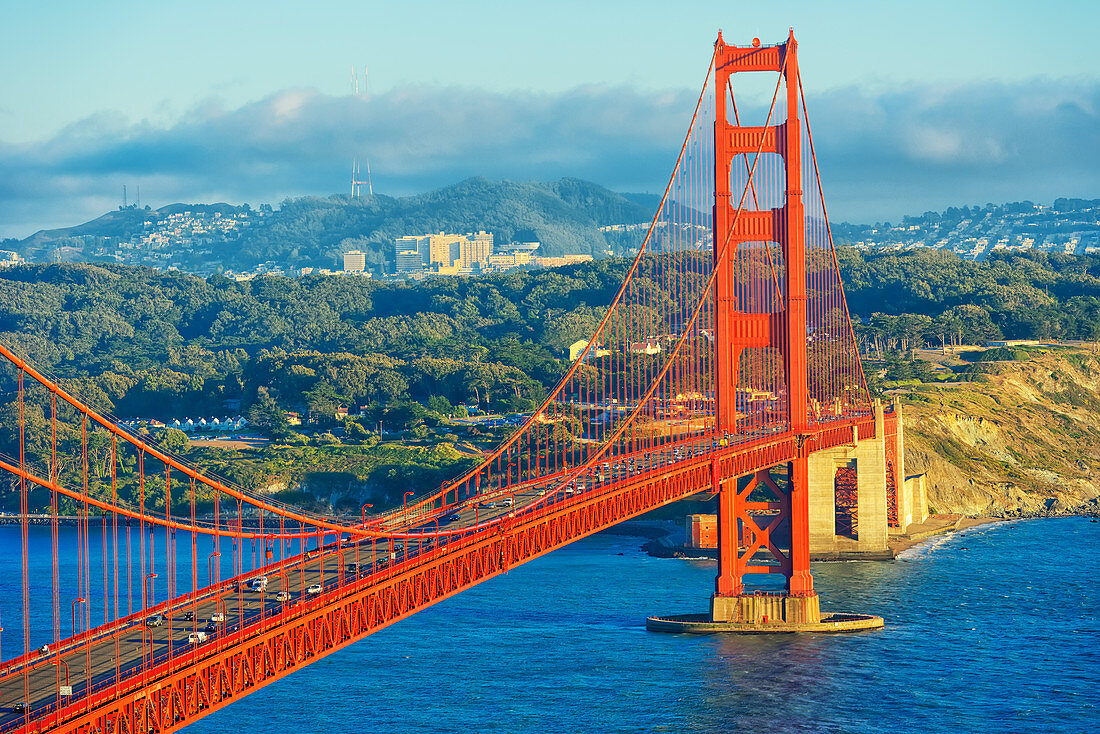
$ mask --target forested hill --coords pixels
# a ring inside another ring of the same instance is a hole
[[[124,415],[164,416],[182,409],[217,412],[225,399],[241,399],[246,409],[261,387],[273,387],[285,409],[337,401],[355,405],[442,397],[454,403],[473,400],[501,409],[528,408],[563,372],[566,345],[590,335],[621,283],[629,263],[618,257],[561,268],[466,278],[434,278],[414,285],[335,276],[263,277],[246,282],[114,265],[63,264],[16,267],[0,271],[0,338],[49,372],[80,380],[80,391]],[[999,338],[1100,339],[1100,258],[1094,256],[1002,255],[980,264],[937,251],[865,254],[842,249],[839,259],[859,337],[865,342],[902,350],[925,343],[939,344],[941,335],[971,344]]]
[[[559,378],[564,365],[559,358],[568,344],[591,333],[625,276],[627,261],[614,257],[577,266],[530,272],[518,271],[481,278],[435,278],[413,286],[340,276],[264,277],[245,282],[116,265],[69,264],[24,266],[0,270],[0,342],[13,346],[43,369],[78,381],[78,391],[120,415],[159,416],[181,411],[220,412],[225,399],[242,399],[247,409],[260,387],[273,387],[284,408],[315,407],[332,399],[354,405],[443,397],[455,403],[471,399],[500,408],[525,409]]]
[[[218,266],[244,269],[269,260],[290,267],[336,267],[340,253],[356,248],[368,253],[368,264],[378,271],[384,262],[392,269],[394,237],[444,231],[461,233],[484,230],[494,233],[497,242],[540,241],[543,255],[590,254],[598,257],[631,245],[618,236],[598,231],[604,225],[649,222],[659,197],[643,194],[621,195],[589,182],[569,178],[547,183],[499,181],[473,178],[432,192],[406,197],[392,197],[378,194],[355,199],[347,195],[288,199],[274,210],[265,205],[242,227],[223,237],[208,232],[192,241],[172,242],[171,251],[194,249],[196,257],[184,259],[181,269],[215,271]],[[13,246],[30,260],[49,261],[59,257],[66,260],[103,261],[113,253],[118,242],[126,242],[147,232],[146,221],[157,223],[180,211],[227,215],[252,211],[247,206],[174,204],[157,210],[124,209],[75,227],[39,232]]]
[[[652,218],[656,202],[647,207],[636,197],[628,198],[591,183],[572,178],[550,183],[520,183],[472,178],[455,185],[416,196],[393,198],[378,195],[355,200],[347,197],[307,198],[284,202],[272,224],[249,233],[241,242],[239,257],[256,261],[305,259],[320,262],[343,250],[359,249],[369,253],[368,262],[379,264],[392,261],[394,237],[443,231],[464,233],[482,230],[493,232],[497,242],[541,241],[541,255],[581,254],[603,256],[616,245],[597,229],[603,225],[646,222]]]

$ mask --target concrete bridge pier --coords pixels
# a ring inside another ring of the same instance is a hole
[[[887,463],[885,453],[885,420],[882,404],[876,400],[875,405],[875,437],[859,440],[855,426],[851,443],[811,454],[809,458],[810,532],[811,551],[815,557],[857,553],[872,555],[887,553]]]
[[[928,517],[923,475],[906,478],[904,458],[904,429],[901,408],[896,405],[885,406],[877,399],[874,404],[875,431],[873,437],[860,439],[854,427],[852,443],[812,453],[809,458],[810,528],[810,552],[817,559],[860,557],[877,558],[891,556],[888,545],[889,535],[903,534],[911,524],[924,522]]]

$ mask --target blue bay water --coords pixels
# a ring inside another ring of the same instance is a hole
[[[1093,578],[1100,553],[1100,525],[1080,518],[1002,523],[936,539],[894,562],[816,564],[813,571],[826,610],[879,613],[888,620],[885,630],[848,635],[696,636],[649,633],[643,628],[646,615],[704,611],[713,582],[714,562],[650,558],[639,550],[640,539],[606,535],[585,539],[456,596],[307,667],[196,723],[191,732],[294,730],[302,732],[394,731],[477,732],[792,731],[803,732],[1015,731],[1074,732],[1100,729],[1096,692],[1100,680],[1099,591]]]

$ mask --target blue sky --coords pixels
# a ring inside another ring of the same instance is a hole
[[[117,205],[122,184],[141,186],[143,201],[156,206],[181,200],[278,201],[286,196],[345,192],[351,153],[369,154],[378,190],[395,194],[426,190],[476,174],[525,180],[577,175],[624,191],[654,191],[662,186],[719,27],[729,42],[778,41],[794,26],[831,211],[837,219],[867,221],[956,204],[1021,199],[1044,201],[1059,195],[1100,196],[1100,2],[787,2],[779,3],[651,2],[219,2],[101,3],[4,1],[0,10],[0,236],[24,236],[42,227],[77,223]],[[367,99],[350,97],[351,66],[369,68]]]

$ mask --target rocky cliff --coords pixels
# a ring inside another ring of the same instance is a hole
[[[1030,516],[1073,513],[1098,514],[1100,507],[1100,358],[1091,350],[1062,348],[1021,361],[985,363],[965,368],[954,377],[970,381],[919,384],[899,391],[906,422],[906,470],[909,474],[926,473],[929,503],[935,512],[974,515]]]

